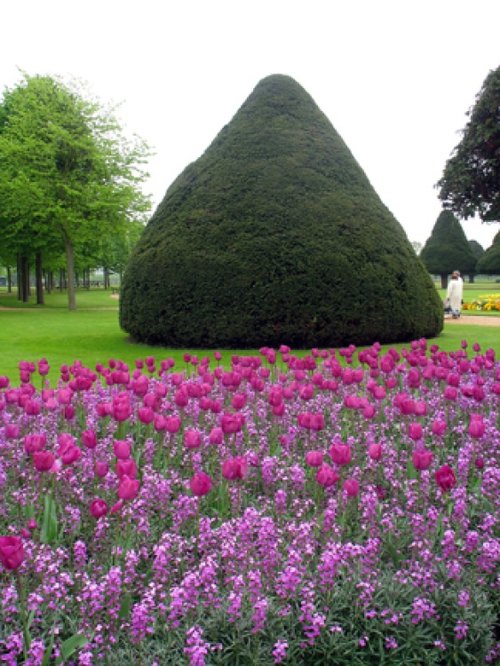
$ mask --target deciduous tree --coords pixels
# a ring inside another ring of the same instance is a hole
[[[147,146],[140,139],[126,140],[116,119],[96,102],[85,99],[80,93],[52,77],[24,75],[23,81],[14,88],[5,91],[0,113],[0,235],[5,242],[32,256],[55,246],[64,249],[68,282],[68,307],[73,310],[76,306],[74,283],[75,257],[79,244],[100,243],[102,239],[123,230],[131,219],[142,216],[149,209],[149,202],[139,187],[146,175],[141,166],[148,155]]]
[[[461,140],[446,163],[443,175],[437,185],[440,189],[439,196],[443,203],[464,220],[477,214],[485,222],[500,221],[500,66],[488,74],[478,95],[475,104],[468,112],[469,119],[463,131]]]

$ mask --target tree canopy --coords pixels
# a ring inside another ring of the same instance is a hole
[[[488,74],[480,91],[477,95],[475,104],[468,112],[469,119],[463,131],[461,140],[446,163],[443,175],[437,185],[440,189],[439,196],[443,203],[464,220],[477,214],[485,222],[500,221],[500,66]]]
[[[0,107],[0,237],[4,246],[14,252],[30,255],[36,252],[65,253],[68,279],[69,308],[75,308],[74,281],[75,250],[99,243],[123,231],[131,219],[143,216],[149,208],[149,202],[139,187],[146,175],[141,168],[148,154],[147,146],[140,139],[126,140],[116,119],[95,102],[87,100],[76,91],[50,76],[26,76],[14,89],[5,89]]]
[[[381,201],[340,136],[304,89],[290,77],[274,74],[259,83],[228,125],[223,128],[203,155],[179,175],[152,217],[127,266],[121,288],[120,323],[137,340],[173,346],[230,347],[273,345],[285,342],[296,347],[397,340],[436,335],[443,328],[442,308],[431,280],[399,224]]]
[[[475,240],[469,240],[468,242],[469,246],[473,254],[477,261],[482,255],[483,255],[485,251],[481,244]]]
[[[460,223],[452,212],[444,209],[439,215],[430,236],[427,240],[419,256],[431,274],[441,275],[442,285],[446,286],[448,274],[455,270],[459,270],[465,274],[474,272],[476,260]]]
[[[477,262],[476,271],[477,273],[492,274],[496,274],[500,275],[500,230],[495,236],[492,244],[484,253]]]

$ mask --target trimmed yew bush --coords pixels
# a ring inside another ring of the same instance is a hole
[[[146,228],[127,267],[121,291],[120,324],[136,340],[172,346],[229,347],[276,345],[282,342],[299,347],[408,340],[438,334],[443,326],[442,306],[430,278],[396,219],[385,207],[340,136],[309,95],[292,78],[276,74],[261,81],[231,121],[196,162],[189,165],[173,183]]]

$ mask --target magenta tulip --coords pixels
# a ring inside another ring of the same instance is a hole
[[[94,472],[95,470],[95,475],[100,478],[104,478],[107,474],[109,470],[109,466],[107,462],[103,461],[97,461],[95,464]]]
[[[350,478],[345,480],[343,487],[344,490],[349,497],[356,497],[359,493],[359,484],[357,480]]]
[[[347,465],[351,461],[352,457],[352,452],[350,448],[347,444],[339,443],[334,443],[329,450],[329,454],[333,462],[340,466]]]
[[[21,565],[24,560],[25,555],[24,554],[23,544],[21,538],[16,536],[0,536],[0,561],[6,570],[15,570]]]
[[[83,431],[81,437],[83,445],[88,449],[91,450],[95,449],[97,445],[97,438],[96,433],[92,430]]]
[[[442,465],[435,473],[435,479],[440,488],[444,492],[451,490],[456,484],[456,478],[454,473],[452,469],[449,465]]]
[[[108,505],[104,500],[100,498],[95,498],[91,503],[89,508],[91,514],[94,518],[98,519],[104,516],[108,513]]]
[[[41,451],[36,451],[33,455],[33,462],[36,470],[41,472],[45,472],[51,470],[55,462],[55,456],[51,452],[44,450]]]
[[[422,438],[423,433],[423,429],[421,424],[417,422],[414,422],[409,424],[408,428],[408,432],[409,436],[412,440],[416,441]]]
[[[234,458],[224,461],[222,468],[222,474],[225,479],[230,480],[242,479],[246,476],[248,464],[244,457],[239,456]]]
[[[131,445],[129,441],[125,440],[115,440],[113,444],[113,448],[114,452],[116,458],[120,460],[126,460],[130,457],[131,453]]]
[[[339,480],[339,476],[331,466],[326,463],[324,463],[318,470],[316,474],[316,479],[319,484],[326,488],[332,486]]]
[[[115,467],[115,472],[118,478],[128,477],[135,480],[137,473],[137,467],[135,462],[133,458],[125,460],[119,458]]]
[[[190,481],[190,487],[194,495],[200,497],[205,495],[209,493],[211,489],[212,485],[212,481],[209,475],[203,472],[196,472]]]
[[[197,430],[191,429],[186,429],[184,433],[184,446],[188,449],[198,449],[201,445],[201,434]]]
[[[306,452],[305,461],[307,465],[314,468],[319,467],[323,464],[324,457],[323,452],[315,450]]]
[[[412,454],[412,461],[415,468],[420,471],[427,470],[430,466],[432,464],[433,456],[432,452],[427,449],[423,448],[419,448],[414,450]]]
[[[165,418],[165,430],[171,434],[174,434],[178,432],[181,426],[181,419],[177,416],[169,416]]]
[[[123,500],[129,500],[133,499],[138,495],[140,484],[139,480],[131,478],[125,475],[121,477],[119,486],[118,491],[118,497]]]
[[[380,443],[373,443],[369,445],[368,450],[368,454],[371,459],[375,461],[379,461],[381,459],[382,455],[382,447]]]
[[[24,447],[26,452],[30,454],[40,451],[45,447],[47,439],[44,433],[32,433],[24,436]]]

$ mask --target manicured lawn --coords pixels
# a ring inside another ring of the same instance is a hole
[[[49,377],[56,379],[56,374],[63,363],[70,364],[78,358],[86,367],[95,368],[96,363],[107,363],[110,358],[119,359],[131,365],[138,359],[152,355],[159,359],[174,358],[177,368],[183,367],[183,353],[187,351],[200,356],[212,355],[212,350],[176,350],[133,343],[118,326],[118,304],[111,294],[101,289],[88,292],[79,290],[77,298],[78,310],[71,312],[66,310],[66,294],[56,293],[47,296],[47,305],[41,306],[19,304],[15,295],[0,291],[0,307],[17,308],[13,310],[0,310],[0,375],[5,374],[17,382],[19,361],[26,360],[35,362],[42,357],[46,357],[53,371]],[[429,340],[447,351],[458,348],[462,339],[467,339],[471,344],[477,341],[485,348],[491,347],[500,352],[500,332],[498,328],[485,326],[478,327],[467,324],[467,317],[463,316],[463,323],[446,326],[439,338]],[[222,350],[223,363],[228,364],[232,354],[245,355],[255,354],[258,350]],[[396,344],[395,348],[400,349],[406,345]]]

